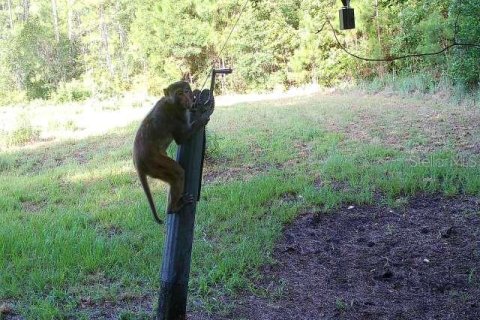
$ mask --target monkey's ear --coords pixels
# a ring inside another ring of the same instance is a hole
[[[169,94],[168,89],[163,89],[164,93],[164,96],[168,96]]]

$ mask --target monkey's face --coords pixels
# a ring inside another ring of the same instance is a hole
[[[180,105],[189,110],[193,107],[194,100],[194,96],[189,86],[188,87],[184,87],[176,90],[175,93],[175,100],[179,102]]]
[[[169,86],[165,91],[165,95],[172,97],[175,102],[175,104],[179,105],[185,109],[191,110],[193,106],[194,102],[194,95],[188,83],[183,81],[179,81]]]

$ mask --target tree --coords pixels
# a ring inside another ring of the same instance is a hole
[[[57,4],[56,0],[51,0],[52,15],[52,19],[54,28],[55,36],[56,41],[59,42],[60,40],[60,35],[58,23],[58,19]]]

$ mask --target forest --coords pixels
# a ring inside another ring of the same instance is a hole
[[[438,51],[452,43],[480,43],[480,0],[461,1],[457,0],[424,1],[412,0],[357,0],[350,2],[356,13],[356,30],[337,31],[340,43],[336,42],[331,29],[327,27],[317,33],[327,18],[338,29],[338,10],[342,5],[340,1],[310,0],[217,0],[161,0],[128,1],[124,0],[1,0],[0,5],[0,104],[13,104],[35,99],[49,99],[59,102],[75,101],[93,97],[108,97],[128,91],[148,90],[150,94],[160,94],[165,85],[180,78],[188,80],[197,87],[202,85],[212,65],[232,67],[236,75],[218,83],[219,91],[240,93],[295,87],[312,83],[331,87],[343,82],[358,83],[367,80],[381,84],[384,79],[410,79],[409,86],[427,92],[435,91],[440,87],[456,88],[464,92],[476,92],[479,86],[480,74],[480,51],[478,47],[456,46],[440,55],[377,63],[358,60],[342,51],[341,45],[358,55],[371,58],[388,58],[406,54]],[[235,29],[224,48],[223,46],[235,24]]]

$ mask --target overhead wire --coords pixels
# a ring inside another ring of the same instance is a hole
[[[218,56],[222,56],[221,55],[226,47],[226,46],[238,23],[241,17],[244,12],[249,1],[250,0],[245,0],[245,1],[239,13],[238,14],[235,22],[229,33],[220,50]],[[210,78],[213,67],[212,68],[208,73],[204,81],[200,90],[201,92],[205,86],[205,85],[209,78]]]
[[[406,55],[390,57],[380,58],[373,58],[363,57],[353,53],[346,49],[344,45],[340,41],[337,36],[336,30],[331,23],[329,19],[326,20],[321,27],[316,33],[317,34],[323,31],[324,27],[328,24],[332,32],[337,43],[342,50],[351,56],[361,60],[375,62],[389,62],[402,59],[417,57],[429,56],[436,55],[443,53],[451,48],[456,46],[475,47],[480,49],[480,44],[470,43],[460,43],[456,42],[456,33],[453,42],[449,45],[438,51],[422,53],[406,54]],[[456,26],[457,29],[457,23]]]

